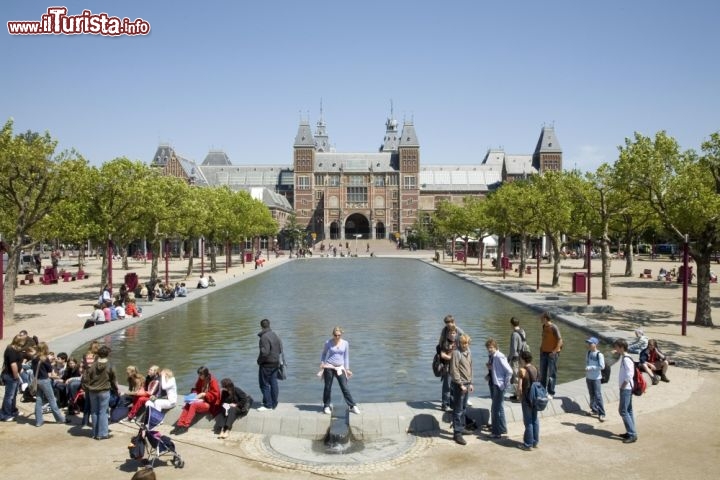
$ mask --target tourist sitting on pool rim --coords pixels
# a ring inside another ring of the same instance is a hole
[[[657,341],[651,338],[648,342],[648,346],[640,352],[639,359],[639,364],[640,370],[648,373],[651,377],[653,386],[655,385],[661,380],[664,382],[670,382],[666,374],[669,364],[667,358],[657,347]]]
[[[347,386],[347,382],[353,375],[349,368],[349,343],[345,340],[341,338],[343,331],[341,327],[335,326],[332,332],[332,337],[325,342],[321,357],[321,362],[320,366],[324,382],[323,401],[323,411],[327,414],[331,414],[331,391],[333,380],[337,378],[345,400],[350,411],[357,414],[361,413]]]
[[[216,418],[215,434],[216,432],[220,439],[227,438],[236,419],[241,418],[247,415],[253,402],[252,397],[239,388],[235,386],[231,379],[225,378],[221,380],[221,406],[220,413]]]
[[[197,413],[210,413],[213,417],[219,412],[221,395],[220,388],[217,379],[211,375],[207,367],[201,367],[197,369],[198,378],[194,387],[191,392],[196,394],[195,400],[185,403],[180,416],[176,423],[176,426],[171,433],[179,434],[185,432],[192,422]]]

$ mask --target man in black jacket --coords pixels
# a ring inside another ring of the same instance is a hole
[[[263,405],[258,408],[258,411],[265,411],[277,408],[279,391],[278,382],[278,372],[282,350],[282,342],[275,332],[270,329],[270,320],[264,319],[260,322],[261,330],[258,334],[259,338],[259,353],[257,361],[259,368],[259,372],[258,376],[260,389],[262,393],[262,401]]]

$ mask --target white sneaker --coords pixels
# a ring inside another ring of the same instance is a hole
[[[257,411],[267,411],[272,410],[264,406],[261,406],[257,408]]]
[[[326,407],[324,407],[324,413],[330,415],[332,412],[330,407],[328,406]]]
[[[468,406],[472,406],[472,401],[469,399],[468,398],[466,405]]]
[[[549,394],[547,394],[547,398],[550,400],[554,399],[553,398],[553,395]]]
[[[357,405],[354,406],[350,408],[350,412],[354,413],[355,414],[360,414],[360,411]]]

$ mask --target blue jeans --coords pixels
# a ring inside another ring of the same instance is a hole
[[[91,411],[93,438],[105,438],[109,435],[108,428],[108,411],[109,407],[110,391],[89,392],[89,396]]]
[[[538,411],[532,407],[523,399],[521,406],[522,406],[523,422],[525,427],[523,439],[523,442],[526,447],[533,447],[538,445],[539,443],[540,426],[538,416]]]
[[[464,391],[462,391],[460,384],[452,383],[453,409],[453,430],[454,434],[460,434],[464,431],[466,420],[465,415],[467,407],[467,402],[469,394],[469,388]]]
[[[452,400],[451,377],[447,373],[441,376],[442,387],[442,391],[441,402],[442,407],[448,406],[452,406]]]
[[[590,404],[591,410],[597,412],[599,416],[605,416],[604,404],[603,401],[601,387],[601,379],[595,380],[586,379],[586,382],[589,394]]]
[[[555,395],[556,378],[557,370],[557,364],[559,357],[559,353],[541,352],[540,357],[540,366],[539,373],[540,381],[545,387],[549,395]]]
[[[504,408],[503,402],[504,400],[504,391],[500,389],[497,385],[493,384],[491,386],[491,400],[492,398],[491,407],[491,433],[495,435],[507,434],[507,429]]]
[[[49,403],[53,415],[56,422],[60,423],[64,423],[65,419],[57,404],[53,389],[52,382],[50,379],[37,380],[37,390],[35,408],[36,426],[42,426],[44,422],[42,410],[43,405],[45,402]]]
[[[3,373],[2,377],[5,387],[4,395],[2,404],[2,408],[0,411],[0,420],[3,420],[14,417],[18,415],[18,410],[16,404],[16,397],[20,382],[19,378],[16,380],[11,374]]]
[[[627,434],[631,437],[636,437],[637,435],[634,418],[632,404],[632,393],[631,389],[621,389],[620,391],[619,406],[618,411],[623,421]]]
[[[278,403],[279,390],[277,377],[278,371],[278,367],[267,368],[260,366],[258,375],[259,387],[261,391],[263,399],[262,400],[263,406],[269,409],[273,409],[277,407]]]
[[[337,378],[340,387],[347,405],[351,408],[356,405],[347,386],[347,377],[345,373],[339,376],[334,368],[325,368],[323,372],[324,385],[323,398],[323,403],[324,407],[329,407],[331,404],[331,389],[334,378]]]

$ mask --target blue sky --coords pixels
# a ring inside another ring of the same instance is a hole
[[[423,164],[478,164],[488,148],[503,147],[507,153],[532,153],[543,124],[553,124],[564,153],[564,167],[589,170],[617,158],[617,147],[636,131],[649,135],[664,129],[685,147],[697,149],[712,132],[720,130],[720,63],[716,60],[720,39],[720,1],[706,0],[506,1],[286,1],[125,1],[120,2],[5,0],[0,8],[2,71],[0,75],[0,122],[14,117],[16,130],[50,131],[63,148],[75,148],[96,166],[120,155],[149,162],[159,142],[172,144],[180,154],[201,162],[210,148],[225,149],[234,164],[291,164],[294,138],[301,115],[316,124],[322,99],[329,136],[338,151],[376,152],[382,141],[391,99],[397,120],[414,119]],[[39,20],[49,6],[66,6],[72,15],[84,10],[149,21],[152,32],[147,36],[113,38],[93,35],[14,36],[7,33],[6,21]]]

